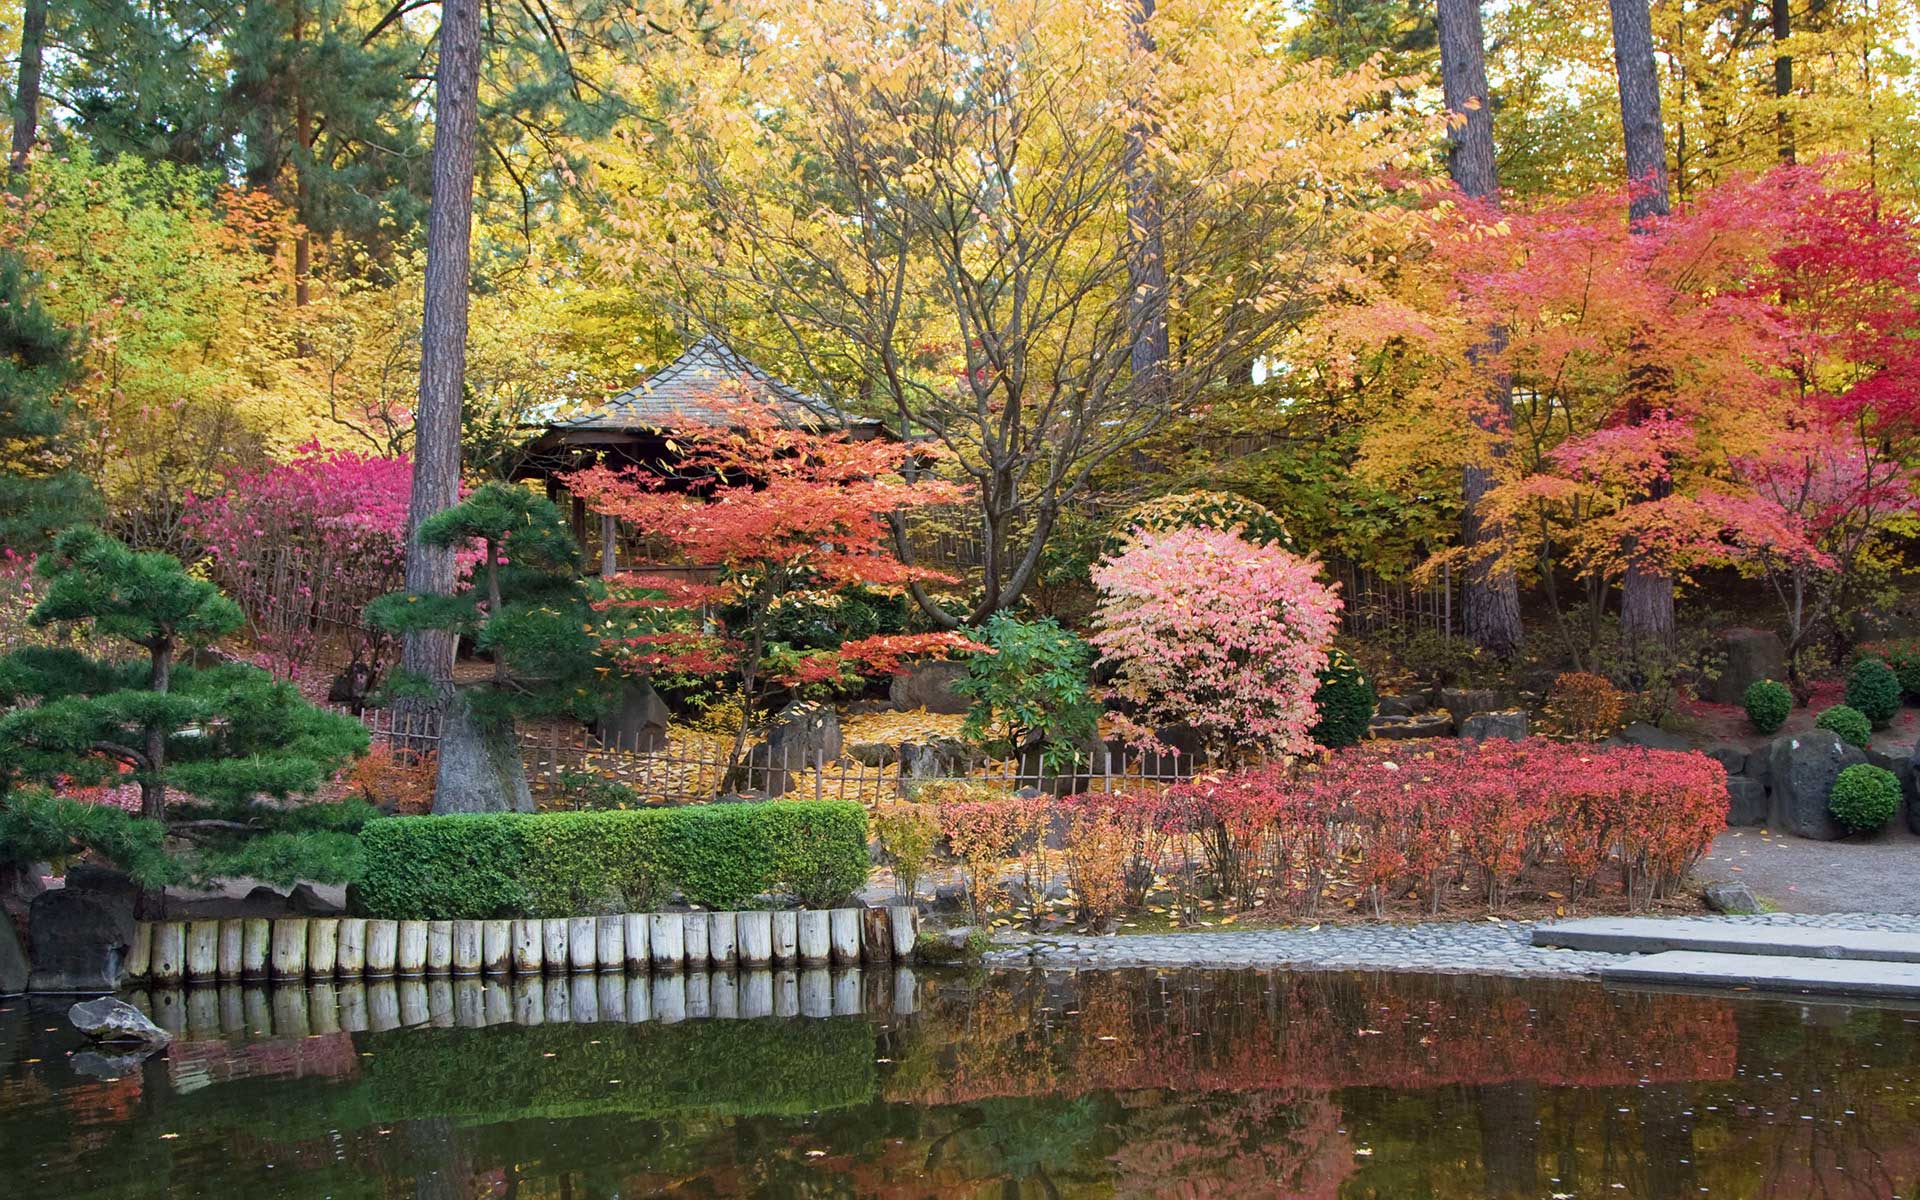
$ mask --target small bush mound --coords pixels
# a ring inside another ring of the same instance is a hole
[[[1845,704],[1861,713],[1877,729],[1885,729],[1899,710],[1901,702],[1901,685],[1894,669],[1881,659],[1869,657],[1857,660],[1848,676],[1845,691]]]
[[[1756,681],[1747,688],[1743,696],[1743,704],[1752,725],[1760,734],[1772,734],[1783,725],[1791,711],[1793,702],[1792,694],[1784,684],[1769,679]]]
[[[361,893],[370,916],[403,919],[477,919],[518,916],[549,917],[651,909],[677,887],[691,903],[721,910],[741,907],[763,893],[785,891],[810,908],[828,905],[864,884],[868,865],[866,812],[857,802],[783,801],[625,811],[402,817],[370,822],[362,833],[366,861]]]
[[[1846,743],[1863,748],[1867,745],[1871,732],[1871,724],[1866,716],[1848,705],[1840,704],[1822,711],[1816,718],[1816,727],[1834,732]]]
[[[1318,675],[1319,685],[1313,699],[1320,718],[1308,733],[1317,744],[1328,749],[1337,749],[1357,744],[1365,737],[1377,707],[1377,692],[1354,658],[1338,649],[1329,652],[1328,666]]]
[[[1575,740],[1595,741],[1605,737],[1618,727],[1624,710],[1624,696],[1606,677],[1586,672],[1568,672],[1557,676],[1550,691],[1544,714],[1546,727],[1552,733]]]
[[[1829,797],[1829,809],[1837,822],[1850,833],[1859,834],[1873,833],[1885,828],[1897,812],[1900,794],[1899,780],[1892,772],[1869,764],[1857,764],[1840,771]]]
[[[1894,671],[1904,694],[1910,700],[1920,701],[1920,638],[1902,638],[1893,640],[1862,643],[1858,648],[1860,656],[1877,658],[1886,662]]]

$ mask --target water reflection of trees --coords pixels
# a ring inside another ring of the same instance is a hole
[[[1920,1179],[1920,1091],[1912,1080],[1917,1027],[1898,1013],[1609,994],[1589,986],[1244,973],[1168,975],[1030,975],[924,979],[914,1002],[898,1008],[884,976],[862,981],[863,1017],[407,1030],[265,1041],[191,1039],[129,1079],[79,1082],[56,1051],[29,1065],[18,1050],[0,1078],[0,1174],[28,1194],[115,1198],[166,1194],[328,1196],[612,1197],[680,1190],[702,1195],[924,1196],[934,1194],[1479,1198],[1551,1194],[1860,1199],[1910,1193]]]

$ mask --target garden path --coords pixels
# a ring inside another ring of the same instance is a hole
[[[1693,873],[1699,884],[1724,880],[1744,883],[1762,900],[1787,913],[1842,913],[1868,908],[1881,913],[1920,914],[1920,838],[1899,827],[1871,839],[1824,842],[1790,837],[1755,828],[1737,828],[1721,833]]]

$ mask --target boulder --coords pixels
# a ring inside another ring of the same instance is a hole
[[[852,743],[847,748],[847,755],[860,764],[871,767],[882,767],[898,762],[900,757],[898,745],[889,743]]]
[[[1831,731],[1818,729],[1776,738],[1771,744],[1771,794],[1768,823],[1778,831],[1816,840],[1836,840],[1844,833],[1829,811],[1828,800],[1835,778],[1845,767],[1866,762],[1864,752],[1844,742]]]
[[[1662,750],[1683,751],[1694,749],[1687,739],[1643,722],[1634,722],[1608,741],[1615,743]]]
[[[336,916],[343,915],[345,908],[344,904],[335,902],[320,893],[311,883],[300,883],[293,888],[288,897],[288,905],[292,913],[299,916]]]
[[[1518,741],[1527,738],[1529,731],[1528,713],[1523,710],[1509,710],[1497,712],[1481,712],[1468,717],[1460,724],[1460,737],[1477,741],[1499,738]]]
[[[30,972],[29,963],[13,920],[5,911],[0,911],[0,996],[9,996],[24,993],[28,988]]]
[[[931,911],[954,912],[966,909],[969,903],[966,885],[962,882],[936,884],[931,902]]]
[[[1708,908],[1715,912],[1730,915],[1753,915],[1762,911],[1759,901],[1747,885],[1737,882],[1716,882],[1708,885],[1703,892],[1703,898]]]
[[[1744,747],[1723,743],[1707,747],[1701,752],[1721,763],[1730,776],[1742,773],[1746,767],[1749,753]]]
[[[802,701],[791,704],[777,715],[765,741],[750,750],[740,773],[745,777],[732,782],[773,799],[783,795],[792,787],[792,772],[808,769],[816,764],[838,761],[845,745],[837,714],[829,704]]]
[[[29,910],[30,991],[44,993],[97,993],[117,991],[125,981],[127,960],[135,933],[135,895],[125,892],[89,890],[84,886],[52,889],[35,898]]]
[[[97,1042],[134,1042],[163,1047],[172,1041],[172,1036],[156,1025],[135,1007],[111,996],[102,997],[74,1004],[69,1010],[69,1019],[85,1035]]]
[[[1729,827],[1760,826],[1767,823],[1769,812],[1769,795],[1765,786],[1744,775],[1729,775],[1727,785],[1729,800],[1727,823]]]
[[[1426,696],[1417,695],[1382,695],[1377,698],[1376,713],[1381,716],[1410,717],[1426,711],[1428,704]]]
[[[671,712],[647,681],[630,682],[621,690],[619,706],[595,724],[594,731],[604,742],[617,748],[645,752],[660,750],[666,746]]]
[[[966,664],[953,661],[932,661],[920,663],[893,677],[888,692],[894,708],[902,712],[923,709],[931,713],[964,714],[972,704],[972,698],[955,691],[953,686],[969,674]]]
[[[1766,744],[1753,749],[1748,752],[1745,764],[1740,773],[1752,779],[1763,787],[1770,789],[1772,777],[1771,770],[1771,744]]]
[[[1906,818],[1909,829],[1916,834],[1920,834],[1920,742],[1914,748],[1907,758],[1907,771],[1903,778],[1902,792],[1906,811]]]
[[[1464,722],[1466,718],[1479,713],[1499,711],[1506,707],[1504,699],[1500,692],[1490,689],[1442,688],[1439,692],[1439,707],[1450,713],[1456,723]]]
[[[1738,628],[1726,630],[1718,647],[1725,660],[1718,675],[1705,686],[1705,698],[1715,703],[1740,705],[1748,686],[1763,679],[1782,681],[1786,678],[1785,652],[1780,638],[1770,630]]]
[[[964,775],[976,757],[976,751],[967,743],[951,738],[934,738],[924,742],[904,742],[900,744],[898,757],[902,778],[910,780],[922,780],[948,778]]]
[[[1404,740],[1452,736],[1454,728],[1454,719],[1451,714],[1444,711],[1418,714],[1410,717],[1389,717],[1376,715],[1369,724],[1369,732],[1372,737],[1383,740]]]
[[[266,885],[257,885],[248,892],[241,902],[246,916],[267,918],[294,915],[289,897]]]

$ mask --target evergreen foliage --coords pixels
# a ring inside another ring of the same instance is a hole
[[[1308,731],[1315,743],[1328,749],[1336,749],[1357,744],[1366,736],[1378,702],[1376,689],[1355,660],[1343,651],[1336,649],[1329,651],[1328,666],[1318,674],[1319,686],[1314,695],[1314,702],[1319,714],[1318,722]]]
[[[1093,647],[1049,618],[1026,622],[1002,612],[986,620],[978,636],[994,653],[971,656],[966,677],[955,684],[955,691],[973,698],[963,728],[963,735],[974,742],[991,744],[1004,752],[1016,752],[1038,744],[1046,768],[1055,771],[1072,764],[1096,738],[1101,708],[1091,682]]]
[[[1829,810],[1837,821],[1852,834],[1877,833],[1892,820],[1898,809],[1901,787],[1896,776],[1888,770],[1868,764],[1856,764],[1841,770],[1829,795]]]
[[[301,879],[340,883],[358,873],[354,832],[374,811],[363,803],[304,805],[288,802],[313,791],[368,744],[361,724],[308,704],[292,686],[244,663],[189,664],[181,656],[239,628],[241,613],[212,584],[192,578],[171,555],[136,552],[88,527],[63,532],[38,568],[49,584],[31,622],[90,622],[94,641],[129,643],[145,656],[88,655],[72,649],[29,646],[0,659],[0,783],[5,853],[11,862],[92,849],[147,882],[243,874],[283,883]],[[138,784],[142,801],[137,818],[80,812],[73,802],[48,798],[42,789],[57,784],[95,784],[118,778]],[[155,857],[163,837],[183,848]]]
[[[1834,732],[1845,742],[1854,746],[1865,748],[1871,735],[1871,724],[1866,716],[1850,706],[1840,704],[1824,709],[1816,718],[1816,727]]]
[[[1743,706],[1755,730],[1762,734],[1771,734],[1780,728],[1791,712],[1793,701],[1792,692],[1783,684],[1773,680],[1759,680],[1748,686],[1743,696]]]
[[[1845,704],[1864,714],[1875,729],[1885,729],[1900,709],[1902,690],[1897,673],[1888,663],[1877,657],[1864,657],[1857,661],[1849,673],[1845,690]]]
[[[0,251],[0,547],[23,553],[42,548],[54,531],[91,515],[95,502],[92,484],[69,464],[68,410],[58,397],[75,370],[68,335],[38,301],[29,275],[17,255]]]

